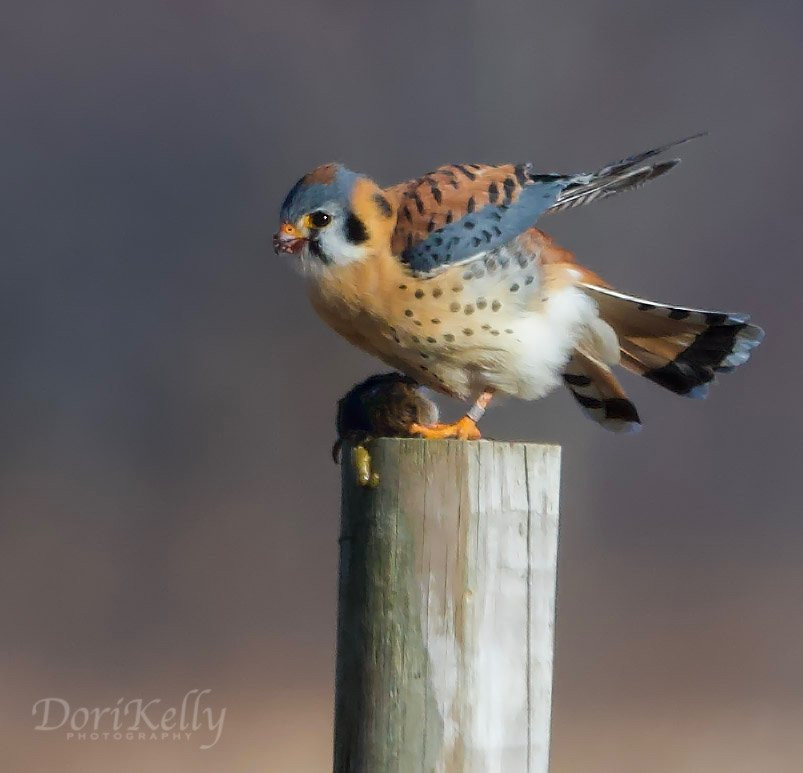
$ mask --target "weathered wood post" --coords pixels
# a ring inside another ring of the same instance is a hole
[[[343,464],[343,484],[337,655],[334,773],[544,773],[548,770],[558,521],[560,447],[520,443],[379,439],[368,446],[381,481],[375,489],[358,486],[350,464]]]

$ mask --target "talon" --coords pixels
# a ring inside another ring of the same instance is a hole
[[[467,416],[463,416],[462,418],[451,424],[436,424],[427,426],[416,423],[411,424],[409,430],[411,434],[418,435],[426,439],[448,439],[452,438],[462,440],[476,440],[481,438],[481,434],[477,426],[476,422]]]

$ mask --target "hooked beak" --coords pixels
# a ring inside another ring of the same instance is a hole
[[[303,248],[307,239],[303,237],[295,226],[286,222],[281,225],[279,232],[273,236],[273,246],[276,253],[283,253],[298,254]]]

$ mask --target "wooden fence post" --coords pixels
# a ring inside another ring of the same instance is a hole
[[[334,773],[547,773],[549,747],[558,521],[560,447],[525,443],[438,441],[407,439],[378,439],[368,446],[380,480],[376,489],[358,486],[351,465],[343,464],[334,757]]]

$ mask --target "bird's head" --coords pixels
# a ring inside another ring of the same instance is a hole
[[[290,253],[299,257],[302,270],[316,270],[322,267],[344,265],[367,257],[383,247],[387,247],[396,221],[395,204],[370,178],[359,175],[338,164],[331,163],[320,166],[300,179],[288,193],[281,207],[279,231],[274,235],[273,244],[277,253]]]

